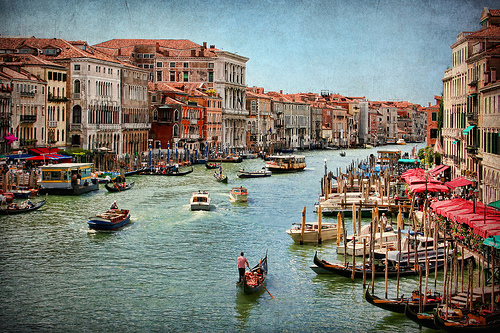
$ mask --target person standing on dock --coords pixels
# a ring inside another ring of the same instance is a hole
[[[240,256],[237,258],[239,275],[239,279],[238,283],[242,282],[244,280],[245,272],[245,263],[248,268],[250,268],[247,260],[244,256],[244,252],[241,252]]]

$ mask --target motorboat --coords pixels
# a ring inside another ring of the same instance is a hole
[[[230,192],[230,201],[235,202],[246,202],[247,200],[248,192],[246,188],[239,186],[241,187],[234,187]]]
[[[396,144],[401,145],[406,145],[406,141],[402,138],[400,140],[399,138],[396,142]]]
[[[191,211],[196,211],[200,210],[209,211],[211,208],[211,199],[209,193],[205,191],[200,190],[196,192],[193,192],[190,201],[190,207]]]
[[[256,171],[250,171],[238,170],[237,172],[237,176],[240,178],[253,178],[270,177],[272,174],[272,172],[263,168],[263,169]]]
[[[114,230],[119,228],[129,223],[130,221],[130,210],[110,209],[110,210],[89,219],[88,224],[90,229],[99,230]]]
[[[286,232],[292,239],[296,243],[318,243],[321,238],[321,242],[322,241],[335,240],[337,237],[337,224],[333,223],[321,223],[321,237],[319,231],[319,222],[306,222],[303,231],[301,223],[293,223],[290,229],[286,230]]]

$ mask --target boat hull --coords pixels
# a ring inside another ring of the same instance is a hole
[[[121,219],[115,221],[97,216],[89,220],[88,223],[90,229],[99,230],[114,230],[120,228],[124,226],[130,222],[130,212],[127,212],[127,215]]]
[[[76,185],[72,187],[68,187],[52,188],[42,187],[40,190],[40,194],[63,195],[79,195],[90,192],[99,190],[99,183],[96,181],[95,183],[91,182],[86,185]]]
[[[131,182],[124,187],[115,188],[114,186],[110,186],[109,184],[105,184],[105,188],[110,192],[120,192],[128,190],[132,188],[135,184],[135,182]]]
[[[290,229],[285,231],[292,239],[296,243],[304,242],[305,243],[318,243],[319,233],[316,231],[310,231],[306,230],[304,233],[304,237],[302,240],[302,235],[300,230],[294,230]],[[321,236],[321,240],[324,241],[336,240],[337,236],[337,229],[326,229],[322,230]]]
[[[261,279],[259,279],[259,283],[256,285],[250,285],[246,279],[243,281],[237,284],[237,288],[238,286],[245,294],[250,295],[258,292],[263,289],[267,279],[268,270],[267,257],[267,252],[266,255],[262,260],[262,263],[259,264],[253,267],[250,271],[255,274],[259,269],[263,272]]]

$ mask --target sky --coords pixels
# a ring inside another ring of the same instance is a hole
[[[17,35],[87,41],[91,45],[117,38],[172,39],[187,39],[200,45],[204,42],[219,49],[247,57],[246,85],[262,87],[267,91],[282,91],[286,93],[310,92],[319,93],[323,90],[347,96],[363,96],[372,101],[408,101],[425,106],[430,102],[434,105],[434,95],[441,95],[444,71],[451,66],[451,46],[461,31],[475,31],[480,29],[480,17],[483,7],[500,10],[500,0],[290,0],[59,0],[0,0],[0,35]]]

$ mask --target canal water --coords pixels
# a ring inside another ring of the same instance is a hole
[[[134,189],[120,193],[109,193],[104,189],[77,197],[49,196],[47,204],[40,210],[24,215],[0,217],[0,328],[1,332],[32,331],[67,332],[198,332],[202,331],[241,332],[291,331],[296,332],[368,332],[419,331],[418,326],[401,315],[391,313],[368,304],[364,299],[362,282],[354,283],[344,277],[316,275],[310,268],[315,250],[325,260],[344,262],[337,254],[335,242],[312,247],[295,245],[285,232],[293,222],[301,222],[301,210],[306,207],[308,221],[317,220],[313,205],[317,202],[326,158],[328,171],[341,167],[343,171],[352,160],[363,159],[371,153],[376,154],[377,148],[347,151],[347,157],[339,157],[339,151],[305,151],[307,167],[303,172],[291,174],[276,174],[269,178],[251,179],[237,179],[237,169],[258,170],[265,165],[261,159],[244,160],[241,164],[224,164],[224,172],[229,176],[229,184],[218,183],[204,165],[194,166],[194,172],[184,177],[136,176],[127,178],[136,182]],[[257,295],[247,296],[237,292],[235,283],[238,277],[236,258],[242,250],[253,267],[268,251],[269,273],[267,288],[274,299],[264,290]],[[87,218],[107,209],[114,200],[122,208],[131,209],[132,223],[117,232],[96,232],[88,229]],[[188,205],[191,193],[198,190],[208,190],[215,208],[209,212],[191,212]],[[245,186],[249,192],[248,204],[230,203],[229,192],[232,186]],[[417,287],[417,278],[402,278],[401,292],[407,294]],[[374,293],[384,296],[384,280],[377,279]],[[415,144],[388,147],[410,152]],[[395,295],[395,280],[389,283],[389,295]],[[345,223],[352,230],[351,220]]]

